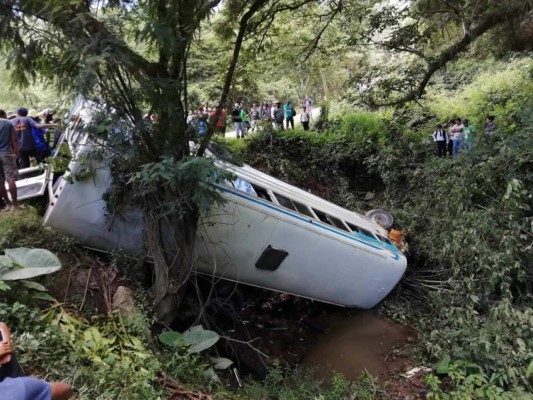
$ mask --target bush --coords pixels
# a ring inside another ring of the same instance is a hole
[[[531,382],[525,374],[533,358],[533,316],[532,312],[533,264],[532,241],[533,177],[531,170],[533,155],[531,140],[533,134],[531,60],[516,60],[508,65],[496,64],[497,69],[481,74],[455,92],[430,96],[419,108],[412,106],[396,111],[393,117],[358,112],[344,116],[340,127],[328,129],[327,134],[309,136],[296,132],[276,134],[268,147],[259,138],[249,141],[249,147],[243,154],[246,161],[284,180],[297,185],[347,208],[357,209],[386,208],[392,211],[400,228],[408,229],[410,248],[408,272],[384,309],[419,328],[422,343],[420,355],[428,362],[435,362],[447,355],[478,364],[492,386],[504,391],[531,390]],[[499,131],[491,141],[478,135],[473,150],[454,159],[439,159],[434,156],[434,145],[425,140],[436,123],[458,115],[480,122],[489,111],[497,116]],[[453,385],[463,384],[456,380]]]
[[[347,380],[340,374],[335,374],[326,382],[320,381],[314,378],[311,371],[295,368],[283,368],[275,361],[263,383],[251,382],[247,385],[244,388],[236,398],[241,399],[282,400],[345,400],[349,399],[368,400],[373,400],[386,399],[383,393],[377,389],[373,379],[369,374],[363,374],[356,382],[351,382]]]
[[[467,359],[476,363],[491,376],[497,377],[499,387],[531,387],[525,375],[527,365],[533,357],[533,315],[530,311],[533,276],[530,267],[533,261],[530,246],[533,236],[530,213],[533,203],[533,179],[529,171],[533,161],[533,153],[530,149],[531,128],[523,125],[518,133],[510,134],[493,143],[479,142],[473,151],[454,160],[442,160],[429,157],[422,163],[413,162],[407,143],[399,143],[382,151],[370,160],[372,166],[387,182],[387,196],[396,200],[388,202],[399,223],[410,231],[410,265],[397,296],[410,301],[419,300],[410,315],[412,323],[420,328],[425,356],[434,361],[448,354],[455,358]],[[394,169],[389,166],[403,163],[405,168]]]
[[[431,95],[429,100],[426,104],[430,111],[439,117],[442,122],[458,117],[469,118],[480,132],[484,124],[485,115],[494,115],[499,126],[503,132],[514,133],[523,122],[519,110],[529,108],[531,111],[533,87],[533,60],[526,58],[518,58],[496,63],[490,63],[490,68],[475,75],[472,80],[459,91],[446,91]]]
[[[3,213],[0,217],[0,249],[20,247],[37,248],[45,248],[53,252],[70,252],[74,251],[75,241],[69,237],[43,228],[41,219],[35,209],[31,207],[29,207],[15,213]]]
[[[533,394],[525,392],[519,389],[509,392],[498,385],[498,378],[493,375],[489,377],[479,366],[470,362],[461,360],[450,363],[446,358],[443,370],[440,374],[447,375],[444,379],[432,374],[424,377],[424,381],[429,389],[427,400],[451,400],[474,399],[509,400],[521,399],[522,400],[533,399]],[[443,390],[443,387],[452,387],[448,390]]]
[[[160,364],[145,344],[148,337],[146,323],[139,320],[131,323],[117,319],[98,318],[92,320],[90,325],[58,306],[52,307],[45,316],[41,316],[39,311],[19,303],[10,306],[5,303],[0,303],[0,320],[5,321],[15,333],[15,342],[19,360],[27,373],[37,376],[46,376],[46,380],[59,380],[71,383],[79,393],[79,399],[161,399],[163,394],[157,383],[157,377],[160,370]]]

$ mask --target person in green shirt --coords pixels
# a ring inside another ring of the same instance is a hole
[[[462,123],[463,127],[463,132],[464,136],[463,147],[466,151],[470,151],[472,148],[474,144],[474,134],[475,130],[473,126],[469,124],[469,123],[468,119],[464,119]]]
[[[242,119],[242,123],[244,128],[244,136],[246,136],[248,132],[248,131],[251,127],[248,117],[248,115],[245,104],[243,103],[241,106],[240,115]]]

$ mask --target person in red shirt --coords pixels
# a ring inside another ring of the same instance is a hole
[[[223,137],[225,136],[226,125],[226,121],[227,113],[225,108],[222,108],[219,118],[216,120],[216,124],[215,135],[219,135]],[[214,118],[219,110],[220,110],[220,106],[216,107],[218,108],[212,110],[210,114],[210,118]]]

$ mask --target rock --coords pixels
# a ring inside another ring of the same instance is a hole
[[[116,291],[113,297],[112,306],[113,310],[118,311],[121,316],[134,316],[137,312],[133,298],[133,294],[131,290],[124,286],[119,286]]]

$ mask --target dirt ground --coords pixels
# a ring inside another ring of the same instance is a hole
[[[416,333],[412,328],[399,325],[380,316],[375,312],[364,312],[346,309],[288,295],[235,284],[222,282],[214,289],[200,285],[199,292],[205,296],[206,313],[199,315],[196,289],[190,292],[181,317],[173,328],[179,331],[187,329],[191,324],[199,321],[207,327],[222,333],[228,339],[220,341],[218,348],[219,353],[234,360],[241,374],[261,378],[265,376],[269,366],[276,360],[283,365],[303,365],[313,370],[315,378],[326,383],[333,372],[341,373],[348,379],[355,380],[366,371],[372,375],[380,387],[384,388],[387,399],[425,399],[425,388],[419,374],[407,379],[399,375],[417,366],[412,362],[411,353],[416,340]],[[109,307],[109,300],[118,286],[129,283],[121,278],[117,270],[109,265],[101,255],[91,254],[74,255],[66,253],[59,256],[65,268],[58,274],[47,278],[46,286],[56,298],[86,312],[106,313]]]

